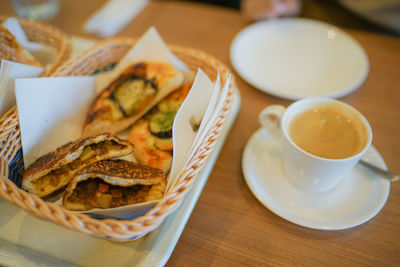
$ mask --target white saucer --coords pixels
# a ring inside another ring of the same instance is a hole
[[[340,230],[360,225],[375,216],[383,207],[388,197],[390,189],[390,182],[380,177],[363,167],[358,165],[342,180],[338,186],[329,192],[321,193],[309,193],[295,187],[290,180],[286,177],[281,156],[281,144],[279,140],[271,137],[260,128],[250,139],[245,147],[242,159],[242,167],[245,179],[250,189],[260,202],[277,215],[293,223],[310,228],[324,230]],[[386,170],[386,166],[382,158],[375,148],[371,147],[364,157],[374,164]]]
[[[306,97],[324,96],[336,98],[349,94],[360,86],[367,77],[369,66],[368,58],[364,50],[355,39],[335,26],[323,22],[307,19],[291,18],[259,22],[251,25],[239,33],[232,42],[230,50],[230,56],[232,64],[240,76],[253,86],[263,91],[279,97],[293,100]]]

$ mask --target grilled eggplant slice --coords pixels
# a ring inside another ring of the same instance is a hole
[[[83,130],[83,135],[87,136],[107,131],[113,133],[117,133],[127,128],[139,119],[159,102],[183,83],[183,74],[176,70],[171,64],[159,62],[140,62],[127,68],[106,88],[101,93],[94,102],[89,110]]]

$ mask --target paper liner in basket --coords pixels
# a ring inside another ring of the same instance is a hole
[[[43,71],[43,69],[38,67],[18,63],[2,59],[0,69],[0,116],[2,116],[16,104],[15,100],[14,85],[16,78],[31,77],[36,77],[40,75]]]
[[[43,155],[55,150],[58,147],[66,143],[80,138],[83,125],[88,108],[95,97],[95,81],[94,77],[77,77],[72,77],[29,78],[23,79],[16,79],[15,89],[18,111],[25,168],[29,166],[37,159]]]
[[[21,136],[25,162],[27,167],[35,159],[69,141],[77,140],[80,136],[76,131],[82,128],[89,106],[98,93],[114,79],[128,66],[138,61],[147,60],[166,62],[171,64],[180,71],[187,71],[188,69],[166,46],[154,28],[151,28],[123,58],[112,71],[96,75],[96,87],[93,77],[63,77],[28,79],[17,80],[16,87],[17,100],[21,129]],[[171,172],[167,179],[168,189],[175,182],[185,165],[189,155],[193,154],[210,125],[213,115],[218,113],[215,107],[224,99],[223,94],[224,90],[220,91],[219,77],[214,85],[205,73],[199,70],[196,76],[193,86],[177,114],[173,126],[173,162]],[[158,201],[148,202],[108,209],[95,209],[84,212],[93,215],[117,218],[128,218],[147,210],[154,206]],[[200,123],[198,131],[192,127],[193,121]],[[229,78],[224,87],[229,88]],[[120,133],[120,137],[125,137],[127,133]]]
[[[163,40],[154,27],[151,27],[137,42],[125,55],[111,71],[96,75],[96,91],[99,93],[106,88],[109,84],[111,82],[119,76],[121,72],[125,70],[129,66],[137,62],[144,61],[155,61],[169,63],[173,65],[177,70],[183,72],[187,80],[194,77],[190,75],[190,74],[187,66],[172,53],[166,45]]]

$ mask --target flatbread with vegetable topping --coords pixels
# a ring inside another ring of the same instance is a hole
[[[24,171],[22,181],[22,187],[26,190],[39,196],[44,197],[66,186],[77,171],[95,162],[102,160],[125,156],[133,152],[134,148],[130,142],[121,139],[108,133],[104,133],[94,136],[80,139],[66,144],[60,147],[55,151],[47,154],[38,159]]]
[[[89,111],[83,130],[83,135],[86,136],[102,132],[106,130],[112,133],[117,133],[127,128],[139,119],[162,99],[182,84],[184,78],[182,73],[176,70],[171,64],[160,62],[140,62],[127,68],[97,97]]]
[[[172,128],[175,116],[190,90],[191,86],[193,82],[189,82],[184,84],[178,89],[161,101],[158,104],[153,110],[142,119],[135,123],[131,129],[129,136],[129,141],[135,145],[135,157],[139,163],[162,169],[164,173],[168,173],[172,164],[172,153],[173,147],[172,132]]]

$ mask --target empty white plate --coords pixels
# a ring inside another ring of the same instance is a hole
[[[346,95],[358,88],[366,79],[369,68],[368,58],[364,50],[355,39],[335,26],[325,23],[308,19],[288,18],[260,22],[250,25],[239,33],[232,42],[230,56],[232,64],[240,76],[250,84],[258,89],[276,96],[292,100],[307,97],[324,96],[336,98]]]
[[[321,193],[310,193],[299,189],[286,177],[282,159],[281,143],[279,139],[272,138],[264,131],[260,129],[249,140],[244,151],[242,161],[242,167],[245,179],[250,189],[259,201],[277,215],[291,222],[305,227],[322,230],[336,230],[350,228],[361,224],[373,218],[383,207],[388,197],[390,189],[390,182],[378,176],[363,166],[355,166],[335,188],[327,192]],[[370,162],[382,168],[386,169],[385,163],[376,149],[371,146],[364,157]]]

